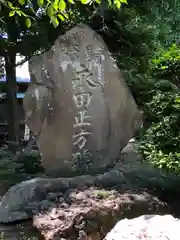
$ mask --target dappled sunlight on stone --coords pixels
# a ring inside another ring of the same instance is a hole
[[[114,164],[119,153],[126,145],[137,129],[139,129],[142,123],[141,115],[132,95],[107,47],[100,35],[99,35],[88,26],[80,24],[58,37],[53,46],[49,51],[40,56],[33,57],[29,62],[30,70],[32,81],[24,99],[24,106],[26,114],[26,119],[32,132],[36,135],[39,148],[42,155],[42,163],[48,176],[70,176],[88,174],[95,174],[102,173]]]

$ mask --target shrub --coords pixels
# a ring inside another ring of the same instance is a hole
[[[21,181],[27,180],[33,177],[35,177],[37,173],[43,172],[43,169],[41,165],[39,153],[37,150],[25,151],[20,154],[18,152],[15,156],[9,151],[8,150],[7,146],[3,146],[5,147],[0,148],[0,181],[1,187],[4,186],[2,187],[8,188],[8,187],[17,183]]]
[[[152,101],[147,104],[148,109],[154,117],[154,121],[150,127],[146,130],[141,133],[139,148],[142,153],[147,160],[154,164],[158,167],[163,168],[170,169],[176,172],[180,172],[180,93],[168,92],[160,92],[162,93],[157,93],[157,95],[153,97]]]
[[[175,44],[166,51],[161,52],[159,58],[153,60],[152,68],[153,76],[156,76],[156,80],[153,85],[153,90],[149,91],[153,94],[144,105],[143,107],[146,114],[151,121],[151,125],[147,129],[143,129],[140,133],[138,137],[139,141],[138,145],[141,152],[145,158],[159,168],[163,168],[167,170],[172,170],[179,174],[180,172],[180,94],[178,81],[174,81],[178,79],[179,71],[175,72],[175,68],[180,70],[180,62],[178,57],[180,53],[179,49]],[[157,77],[161,78],[158,81]]]
[[[22,173],[32,175],[38,173],[43,172],[43,168],[41,164],[40,155],[38,150],[34,150],[28,151],[30,150],[26,150],[22,152],[22,153],[17,156],[16,157],[16,163],[19,163],[20,165],[18,169],[17,169],[19,173]]]
[[[156,77],[167,79],[177,86],[180,87],[180,49],[176,44],[172,44],[172,46],[170,46],[168,50],[161,50],[158,57],[154,58],[152,62],[152,69],[154,73],[153,75],[158,76]]]

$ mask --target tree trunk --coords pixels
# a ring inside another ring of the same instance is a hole
[[[17,107],[17,100],[16,95],[17,91],[16,80],[16,66],[15,68],[16,60],[16,54],[13,52],[9,50],[6,56],[5,55],[5,60],[6,80],[6,86],[7,96],[7,100],[8,128],[8,144],[9,148],[11,151],[15,151],[16,149],[16,147],[19,141],[19,125]]]

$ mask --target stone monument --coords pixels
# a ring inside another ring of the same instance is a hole
[[[131,94],[123,79],[120,71],[117,66],[101,36],[86,25],[80,24],[64,34],[57,39],[49,51],[39,56],[33,57],[29,62],[29,68],[31,79],[31,83],[26,93],[24,100],[24,106],[27,123],[31,130],[37,138],[38,146],[42,156],[42,163],[47,174],[53,176],[70,176],[84,174],[96,174],[105,171],[114,164],[118,154],[126,145],[135,132],[141,125],[141,115]]]

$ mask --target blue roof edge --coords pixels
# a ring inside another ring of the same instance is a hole
[[[16,82],[21,83],[30,83],[30,78],[26,78],[16,77]],[[0,78],[0,82],[6,82],[6,76],[2,76],[4,77]]]
[[[25,93],[16,93],[17,100],[18,99],[23,99],[25,95]],[[6,93],[4,93],[0,98],[3,99],[7,98],[6,97]]]

